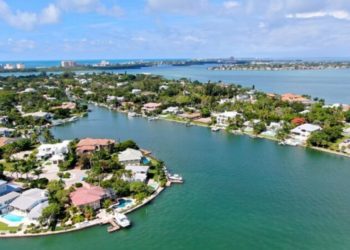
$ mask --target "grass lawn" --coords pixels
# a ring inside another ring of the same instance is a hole
[[[0,231],[13,231],[17,230],[18,227],[9,227],[7,224],[0,222]]]

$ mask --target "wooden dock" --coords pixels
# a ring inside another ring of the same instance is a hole
[[[114,219],[112,219],[108,222],[111,224],[107,229],[108,232],[111,233],[119,230],[120,228],[120,226],[116,223]]]

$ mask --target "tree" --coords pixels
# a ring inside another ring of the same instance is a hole
[[[45,129],[43,132],[43,137],[45,142],[48,143],[55,143],[57,142],[49,129]]]
[[[5,168],[3,164],[1,162],[0,164],[0,178],[3,178],[4,176],[4,170]]]
[[[56,203],[52,203],[47,206],[47,207],[43,209],[40,219],[39,219],[42,224],[46,223],[50,223],[49,224],[52,229],[56,223],[61,211],[60,205]]]
[[[120,142],[120,143],[116,145],[116,150],[119,151],[123,151],[127,149],[128,148],[139,149],[138,145],[133,141],[131,140],[127,140],[123,142]]]
[[[206,107],[205,107],[201,109],[201,116],[204,117],[210,117],[211,113],[209,109]]]
[[[262,122],[257,122],[259,123],[255,123],[253,126],[253,130],[255,134],[259,134],[266,130],[266,124]]]
[[[346,112],[345,111],[344,117],[345,115],[345,121],[349,123],[350,123],[350,110]]]

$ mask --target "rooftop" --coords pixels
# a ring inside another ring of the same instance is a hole
[[[85,187],[78,188],[73,192],[70,194],[70,198],[72,202],[72,204],[76,206],[80,206],[95,202],[101,200],[106,193],[106,192],[103,188],[96,186],[89,185]]]

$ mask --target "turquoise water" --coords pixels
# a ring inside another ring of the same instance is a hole
[[[127,73],[151,73],[161,75],[173,79],[178,79],[183,77],[204,82],[213,81],[222,81],[228,83],[234,83],[249,87],[253,85],[258,89],[263,91],[279,93],[291,92],[301,94],[308,94],[316,97],[325,98],[328,103],[350,103],[350,69],[339,70],[289,71],[211,71],[207,70],[208,65],[194,65],[189,67],[173,66],[168,66],[150,67],[139,69],[128,70]],[[110,72],[124,73],[126,70],[114,70]],[[29,73],[16,73],[16,75],[25,75]],[[6,76],[13,73],[0,74]]]
[[[181,174],[185,180],[184,185],[175,185],[168,189],[149,205],[128,215],[133,224],[132,228],[112,234],[107,234],[107,227],[101,226],[70,234],[28,239],[0,240],[0,249],[56,250],[65,249],[88,250],[99,249],[103,250],[166,249],[171,250],[190,249],[238,249],[242,250],[261,249],[265,250],[278,249],[350,249],[350,159],[296,147],[281,146],[271,141],[227,134],[223,132],[215,133],[206,128],[191,127],[159,120],[151,123],[141,118],[128,119],[126,115],[112,112],[99,108],[92,108],[93,112],[78,122],[54,128],[53,133],[63,139],[88,136],[114,138],[120,140],[134,138],[142,148],[150,149],[155,156],[165,161],[170,171]]]
[[[16,223],[21,222],[24,218],[23,216],[19,216],[14,214],[8,213],[10,214],[6,214],[2,216],[5,219],[10,222],[12,222]]]

